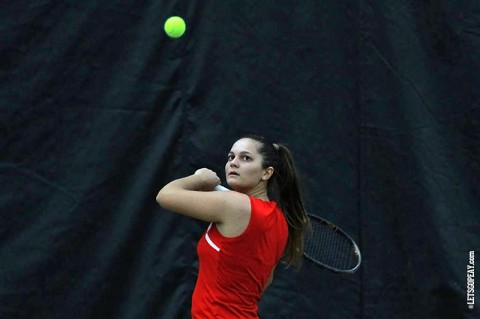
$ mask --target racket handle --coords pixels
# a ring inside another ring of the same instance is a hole
[[[217,191],[229,191],[229,189],[221,185],[217,185],[214,190]]]

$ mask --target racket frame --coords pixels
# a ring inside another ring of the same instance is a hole
[[[312,214],[307,212],[308,217],[310,218],[312,223],[315,222],[319,222],[324,225],[328,227],[333,231],[339,233],[348,239],[352,245],[353,250],[358,259],[357,263],[354,268],[348,269],[339,269],[323,263],[310,256],[304,252],[303,253],[304,257],[313,263],[335,273],[342,273],[351,274],[356,272],[360,266],[362,262],[362,258],[360,250],[357,244],[352,237],[348,235],[345,231],[333,223],[317,215]]]

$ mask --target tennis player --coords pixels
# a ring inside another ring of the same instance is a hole
[[[288,265],[300,266],[302,258],[304,234],[309,222],[299,192],[297,172],[290,152],[286,146],[274,144],[259,136],[247,136],[236,141],[228,154],[225,170],[227,183],[233,191],[226,192],[212,191],[221,181],[214,171],[204,168],[199,169],[192,175],[172,181],[161,189],[156,199],[161,206],[168,210],[211,223],[198,242],[199,273],[192,300],[192,319],[228,319],[232,318],[251,319],[258,318],[258,303],[264,291],[272,282],[276,265],[282,259]]]

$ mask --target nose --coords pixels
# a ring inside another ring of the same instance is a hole
[[[231,160],[229,164],[230,164],[230,167],[238,167],[237,160],[236,156],[235,158]]]

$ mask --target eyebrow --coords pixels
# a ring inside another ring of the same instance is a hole
[[[241,154],[248,154],[252,155],[253,154],[247,151],[242,151],[238,153]],[[227,154],[236,154],[232,151],[231,151]]]

